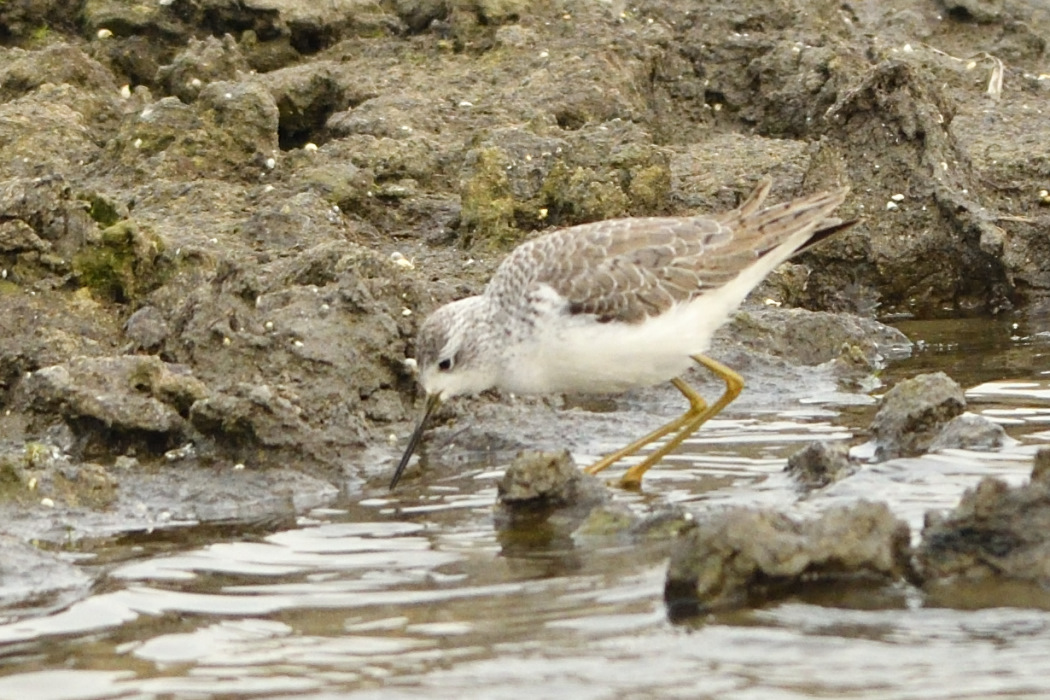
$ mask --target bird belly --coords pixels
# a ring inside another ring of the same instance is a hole
[[[535,326],[543,329],[515,346],[507,355],[499,387],[514,393],[613,393],[660,383],[681,375],[691,364],[690,355],[705,352],[714,328],[697,318],[690,305],[683,305],[636,324],[613,322],[599,323],[593,317],[560,315],[546,318]]]

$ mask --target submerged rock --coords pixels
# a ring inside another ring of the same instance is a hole
[[[1021,486],[1011,487],[999,478],[985,477],[976,487],[965,492],[958,506],[946,515],[935,512],[928,513],[916,559],[920,576],[927,583],[950,578],[977,579],[998,576],[1027,580],[1045,585],[1050,584],[1050,449],[1044,448],[1037,454],[1030,482]]]
[[[935,438],[949,421],[962,413],[966,405],[965,397],[960,386],[943,372],[936,372],[917,376],[899,383],[886,393],[871,426],[875,441],[877,459],[883,460],[906,456],[915,456],[926,452]]]
[[[92,577],[73,563],[62,560],[58,555],[44,551],[5,534],[0,534],[0,607],[4,612],[0,616],[0,625],[23,617],[41,615],[63,609],[90,592]]]
[[[677,505],[662,506],[653,512],[643,516],[636,513],[623,504],[605,504],[592,509],[584,520],[573,533],[574,540],[614,537],[621,537],[631,540],[657,541],[673,539],[693,524],[693,515]]]
[[[777,511],[735,508],[715,513],[682,536],[673,548],[665,585],[665,597],[669,605],[688,604],[699,610],[740,606],[755,597],[765,598],[806,583],[832,578],[873,578],[888,581],[898,580],[909,572],[909,530],[905,522],[896,518],[885,504],[862,501],[852,505],[831,508],[816,519],[798,522]]]
[[[846,476],[852,471],[852,465],[849,459],[849,446],[842,442],[814,441],[789,457],[785,470],[793,476],[803,485],[809,488],[818,488],[825,486]]]
[[[941,431],[929,446],[930,451],[949,449],[993,450],[1001,447],[1009,439],[1003,427],[982,416],[966,413],[953,418]]]
[[[588,475],[579,470],[568,451],[556,452],[522,451],[510,464],[498,486],[498,502],[494,515],[494,523],[504,554],[513,558],[523,552],[535,552],[537,547],[566,550],[574,547],[573,534],[594,509],[605,505],[609,499],[608,491],[596,477]]]

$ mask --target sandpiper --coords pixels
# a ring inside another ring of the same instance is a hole
[[[686,413],[584,469],[592,475],[670,434],[666,443],[624,473],[619,484],[637,488],[645,472],[733,400],[744,386],[739,374],[705,355],[712,336],[749,294],[775,267],[797,252],[855,223],[828,218],[849,192],[845,187],[763,207],[772,182],[766,177],[738,208],[712,216],[632,218],[602,221],[554,231],[521,244],[502,262],[482,294],[452,302],[436,310],[422,323],[417,340],[418,377],[426,396],[422,413],[389,486],[395,488],[423,433],[427,420],[443,401],[495,387],[512,393],[612,393],[669,381],[689,400]],[[679,376],[695,361],[723,380],[726,388],[721,397],[710,405]]]

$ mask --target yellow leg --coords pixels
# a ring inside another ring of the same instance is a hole
[[[634,454],[640,449],[672,432],[679,430],[695,416],[700,415],[707,409],[707,404],[697,392],[680,378],[675,378],[670,381],[689,401],[690,405],[689,409],[681,416],[619,450],[610,454],[584,469],[585,474],[596,474],[623,458]]]
[[[691,417],[669,441],[640,463],[630,468],[621,478],[620,485],[625,488],[636,488],[640,486],[643,475],[646,471],[690,436],[704,423],[722,410],[739,395],[744,385],[743,378],[733,370],[714,360],[702,355],[695,355],[691,358],[705,367],[725,382],[726,388],[721,397],[699,415],[693,416],[690,411],[686,415]]]
[[[689,399],[690,406],[685,414],[620,450],[604,458],[585,470],[588,474],[595,474],[619,460],[636,452],[643,447],[673,432],[678,432],[665,445],[626,472],[620,480],[620,486],[626,488],[639,488],[645,472],[690,436],[704,423],[723,409],[738,396],[744,385],[742,377],[736,372],[716,361],[703,355],[695,355],[691,358],[725,381],[726,388],[721,397],[711,406],[707,406],[699,394],[679,378],[672,379],[672,384]]]

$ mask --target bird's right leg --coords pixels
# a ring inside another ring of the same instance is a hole
[[[584,472],[588,474],[597,474],[619,460],[632,455],[642,448],[660,439],[669,434],[680,430],[705,412],[708,408],[706,403],[699,393],[687,384],[680,378],[675,378],[670,381],[687,399],[690,405],[688,410],[681,416],[617,451],[608,455],[586,468]]]
[[[704,423],[718,413],[739,395],[744,385],[743,378],[736,372],[722,364],[703,355],[692,355],[692,359],[709,370],[724,381],[726,386],[724,394],[712,405],[694,413],[692,409],[675,422],[680,431],[662,446],[638,464],[631,467],[621,479],[620,485],[625,488],[636,488],[640,486],[642,477],[646,471],[690,436]],[[686,393],[680,385],[676,384],[680,390]]]

